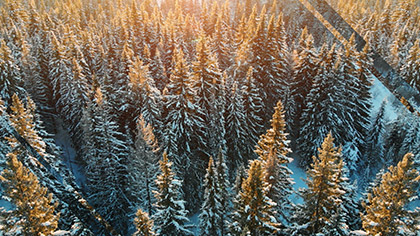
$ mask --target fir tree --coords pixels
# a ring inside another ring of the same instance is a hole
[[[132,235],[135,236],[154,236],[156,235],[153,230],[153,221],[149,219],[149,218],[148,214],[140,209],[139,208],[136,214],[136,219],[135,217],[134,221],[137,231]]]
[[[278,204],[276,210],[280,217],[278,217],[282,222],[287,221],[292,205],[289,199],[289,197],[293,190],[293,181],[290,177],[292,173],[290,169],[285,165],[290,163],[293,160],[286,155],[292,151],[288,147],[289,142],[287,139],[285,131],[286,125],[284,119],[284,113],[281,101],[278,101],[271,123],[271,127],[266,134],[262,134],[255,152],[259,155],[259,159],[262,160],[265,177],[265,181],[269,186],[268,197]]]
[[[82,120],[82,125],[84,132],[84,150],[83,157],[86,164],[86,169],[88,196],[92,204],[100,214],[106,216],[106,218],[119,232],[124,233],[128,230],[130,211],[131,202],[126,191],[130,189],[130,179],[126,178],[129,173],[129,168],[127,165],[128,154],[126,142],[122,139],[123,135],[118,130],[118,126],[109,113],[110,108],[106,100],[101,97],[100,89],[98,90],[95,102],[89,103],[87,108],[84,112]]]
[[[0,84],[2,85],[0,91],[0,96],[3,100],[5,102],[5,106],[8,107],[11,103],[12,98],[13,94],[17,94],[20,96],[24,95],[23,82],[21,77],[21,73],[20,69],[17,64],[16,60],[14,58],[10,49],[6,44],[5,40],[1,40],[0,43]]]
[[[386,102],[385,99],[381,104],[380,108],[373,121],[370,128],[369,135],[367,138],[365,150],[366,161],[365,170],[369,172],[365,174],[366,178],[369,179],[373,177],[373,173],[383,166],[385,163],[384,137],[385,127],[384,114]]]
[[[199,156],[195,154],[199,146],[201,135],[199,131],[200,127],[203,127],[201,118],[197,113],[198,108],[193,101],[195,94],[191,87],[190,67],[187,63],[181,50],[176,50],[174,59],[175,67],[171,74],[170,81],[164,96],[164,120],[166,125],[163,136],[165,139],[163,145],[163,150],[166,150],[170,159],[174,161],[175,169],[182,179],[186,180],[183,185],[185,197],[190,200],[187,204],[188,209],[197,208],[201,193],[200,184],[200,180],[204,174],[201,168],[202,164]]]
[[[343,210],[343,197],[345,193],[344,185],[347,180],[343,171],[344,164],[341,157],[341,148],[334,147],[333,138],[330,132],[325,139],[319,151],[318,156],[314,156],[312,167],[307,173],[309,178],[306,181],[308,188],[301,190],[301,195],[304,201],[304,205],[299,205],[294,217],[295,222],[293,235],[314,235],[320,233],[327,234],[331,231],[335,231],[340,235],[346,235],[347,224],[341,219],[345,219],[345,213]]]
[[[219,235],[219,231],[218,222],[220,222],[220,216],[221,212],[219,199],[218,192],[218,188],[217,175],[213,161],[213,157],[210,157],[206,175],[204,181],[203,188],[204,186],[204,201],[201,208],[202,211],[200,215],[200,227],[201,235]]]
[[[230,169],[234,169],[240,166],[245,164],[248,160],[246,151],[247,149],[246,143],[247,135],[247,126],[245,118],[244,103],[242,91],[238,87],[238,83],[234,82],[232,89],[228,94],[229,104],[226,109],[226,124],[225,122],[226,130],[225,137],[227,148],[227,163]]]
[[[229,215],[231,208],[231,198],[232,194],[230,194],[230,184],[228,176],[228,170],[227,166],[225,162],[225,157],[224,157],[222,148],[219,148],[219,152],[215,164],[216,173],[217,189],[217,198],[220,204],[218,211],[220,216],[219,220],[217,224],[220,231],[220,235],[223,236],[227,234],[227,228],[229,221]]]
[[[315,58],[317,57],[314,45],[313,37],[308,32],[307,28],[304,28],[300,36],[299,45],[297,49],[294,53],[295,59],[295,65],[293,69],[294,73],[293,77],[293,81],[291,84],[291,95],[296,105],[295,112],[295,127],[300,127],[300,118],[304,109],[306,108],[306,104],[307,96],[312,88],[313,80],[317,72],[318,67],[317,67]]]
[[[153,195],[153,191],[157,189],[154,180],[158,171],[158,155],[159,149],[157,141],[153,133],[153,129],[150,124],[146,123],[142,116],[138,120],[137,127],[138,131],[134,145],[132,165],[130,165],[130,171],[134,176],[134,178],[137,183],[132,186],[130,192],[135,193],[139,199],[138,201],[148,214],[152,214],[153,210],[152,206],[155,201]]]
[[[157,200],[155,205],[156,209],[156,213],[152,216],[155,223],[155,229],[157,234],[161,235],[170,236],[193,235],[185,226],[185,223],[188,222],[187,213],[184,206],[185,202],[180,199],[180,194],[179,190],[181,186],[181,182],[175,178],[175,176],[171,169],[172,163],[169,161],[166,153],[163,153],[163,159],[159,162],[160,166],[161,174],[157,176],[156,182],[158,189],[155,193],[155,197]]]
[[[400,73],[401,75],[408,83],[419,91],[420,91],[420,73],[419,75],[420,67],[420,56],[419,58],[420,50],[420,40],[417,40],[411,48],[410,47],[408,58],[407,56],[406,63],[401,67],[401,71]]]
[[[382,180],[378,186],[374,187],[372,193],[368,195],[368,203],[363,205],[367,213],[362,215],[363,227],[369,235],[414,235],[417,230],[419,211],[409,211],[407,204],[413,201],[417,196],[416,192],[419,184],[420,178],[419,172],[415,169],[413,155],[414,154],[408,153],[398,165],[389,167],[389,171],[382,176]]]
[[[276,212],[273,208],[277,205],[267,196],[268,186],[264,181],[264,174],[261,161],[255,160],[250,163],[250,166],[248,172],[248,177],[243,181],[241,189],[237,197],[237,201],[235,204],[235,208],[232,217],[231,232],[235,235],[242,235],[242,233],[247,233],[251,235],[270,235],[278,232],[280,226],[275,217]]]
[[[29,171],[17,158],[16,154],[10,152],[7,156],[7,166],[0,177],[2,182],[5,187],[5,197],[16,207],[12,210],[7,212],[3,212],[3,222],[6,226],[4,232],[8,234],[35,235],[51,235],[57,227],[59,218],[59,216],[53,213],[58,204],[52,204],[52,194],[47,194],[47,188],[40,185],[36,176]]]

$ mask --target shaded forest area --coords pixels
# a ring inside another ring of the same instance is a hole
[[[404,109],[398,110],[399,118],[389,122],[384,117],[386,101],[376,110],[372,110],[371,86],[376,74],[369,56],[371,48],[379,52],[416,90],[420,88],[419,2],[414,0],[377,2],[364,0],[330,1],[333,7],[369,42],[363,51],[357,52],[353,38],[345,43],[321,33],[311,23],[314,18],[293,1],[227,1],[163,0],[159,2],[143,0],[16,1],[0,1],[0,89],[2,122],[11,126],[69,183],[75,183],[75,176],[67,166],[54,139],[58,125],[63,125],[69,133],[86,181],[78,188],[98,213],[123,236],[137,231],[137,235],[192,235],[187,216],[200,214],[200,235],[315,235],[349,235],[350,231],[363,229],[371,235],[379,232],[391,234],[414,235],[419,226],[418,213],[407,208],[418,193],[418,165],[420,157],[420,122],[418,117]],[[3,170],[3,194],[17,209],[1,213],[2,230],[19,235],[51,234],[57,228],[70,231],[75,235],[105,234],[77,217],[72,205],[64,204],[54,195],[48,195],[45,186],[52,185],[47,171],[2,125],[0,147]],[[294,190],[288,164],[293,161],[308,172],[307,189]],[[12,189],[32,189],[33,198],[29,198]],[[295,205],[290,196],[296,191],[304,203]],[[26,206],[40,198],[37,210],[28,211]],[[35,227],[28,218],[44,215]],[[393,196],[394,188],[405,189],[404,194]],[[398,202],[392,211],[383,206]]]

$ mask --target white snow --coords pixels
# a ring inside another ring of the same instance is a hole
[[[381,105],[381,104],[384,100],[388,102],[387,103],[385,107],[384,117],[386,121],[391,121],[397,119],[398,115],[397,110],[401,108],[403,108],[403,106],[399,100],[375,77],[373,84],[371,88],[372,100],[372,111],[371,109],[372,114],[377,114]]]

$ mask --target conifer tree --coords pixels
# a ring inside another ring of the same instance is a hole
[[[362,214],[363,229],[370,235],[413,235],[418,231],[419,217],[419,211],[410,211],[407,205],[415,199],[417,195],[416,191],[419,184],[420,178],[419,172],[415,169],[414,162],[414,158],[413,154],[409,153],[404,156],[402,161],[396,166],[389,167],[389,172],[385,173],[382,177],[380,184],[372,189],[372,193],[368,195],[368,203],[364,203],[363,206],[366,210],[366,214]]]
[[[230,192],[230,184],[228,176],[228,168],[225,162],[225,158],[223,153],[223,149],[219,147],[219,151],[215,165],[216,172],[217,190],[218,195],[217,197],[220,204],[220,208],[218,210],[220,217],[217,223],[218,227],[220,231],[220,235],[223,236],[227,234],[227,228],[229,221],[229,214],[231,210],[231,198],[232,194]]]
[[[195,154],[199,146],[201,135],[199,127],[203,127],[202,123],[202,119],[197,113],[198,108],[193,101],[195,94],[191,87],[191,78],[189,68],[191,67],[187,63],[181,50],[176,50],[174,59],[175,67],[171,74],[170,81],[164,96],[164,120],[166,125],[163,136],[165,139],[163,145],[163,150],[166,150],[170,159],[174,161],[175,169],[182,179],[189,179],[183,183],[183,187],[185,198],[189,200],[187,204],[188,209],[197,208],[201,192],[199,187],[201,179],[204,174],[201,168],[202,164],[200,158]]]
[[[287,221],[292,205],[289,199],[289,197],[293,190],[293,181],[290,177],[292,173],[290,169],[285,165],[291,163],[293,159],[286,156],[292,151],[288,147],[289,142],[287,139],[285,131],[286,125],[284,119],[284,113],[281,101],[278,101],[277,105],[271,121],[271,128],[266,133],[262,135],[258,143],[256,151],[255,150],[263,164],[265,182],[269,185],[268,197],[278,204],[276,210],[279,215],[276,217],[283,222]]]
[[[197,44],[196,51],[196,59],[192,64],[192,87],[195,91],[195,103],[198,109],[197,112],[201,118],[202,122],[200,127],[197,127],[201,130],[202,136],[201,138],[203,142],[202,145],[208,148],[203,151],[212,155],[215,155],[217,151],[217,141],[221,135],[216,131],[224,125],[220,123],[220,116],[217,116],[218,110],[217,104],[218,94],[220,90],[222,75],[219,69],[216,56],[211,51],[209,47],[209,41],[203,34],[202,37]]]
[[[230,102],[226,103],[229,104],[226,109],[226,124],[225,122],[226,130],[225,137],[227,148],[227,164],[230,169],[235,169],[241,165],[244,165],[248,160],[246,151],[247,147],[246,140],[248,136],[247,131],[247,126],[245,118],[244,103],[242,91],[238,87],[238,82],[234,82],[234,83],[230,92],[228,90],[228,98]]]
[[[319,151],[318,156],[313,156],[313,161],[312,168],[307,172],[308,176],[306,182],[308,189],[302,189],[301,195],[305,203],[298,206],[293,220],[295,221],[293,235],[314,235],[320,233],[327,234],[331,231],[342,232],[337,235],[346,235],[347,224],[340,219],[345,219],[345,213],[343,210],[343,197],[345,193],[344,185],[347,180],[343,171],[344,164],[341,155],[341,148],[334,147],[333,138],[330,132],[325,139]]]
[[[92,204],[100,214],[105,216],[108,221],[121,233],[125,233],[128,230],[129,218],[131,211],[130,205],[135,203],[130,202],[129,195],[126,191],[129,189],[131,178],[127,178],[127,174],[130,174],[128,164],[127,142],[120,137],[123,137],[122,133],[118,131],[118,126],[109,113],[110,108],[107,102],[101,95],[100,89],[98,89],[95,101],[88,104],[87,108],[84,112],[82,120],[82,125],[84,132],[84,150],[83,157],[86,164],[86,169],[88,196]]]
[[[136,214],[136,219],[135,217],[134,221],[137,231],[132,235],[135,236],[154,236],[156,235],[153,230],[153,221],[149,219],[149,215],[145,212],[140,209],[139,208]]]
[[[268,190],[267,185],[264,181],[264,174],[261,161],[257,160],[253,160],[250,164],[247,177],[242,184],[241,191],[239,192],[232,217],[231,231],[233,235],[241,235],[244,233],[251,235],[268,235],[277,233],[279,229],[279,224],[275,218],[276,213],[274,209],[276,205],[267,195]]]
[[[373,173],[383,166],[385,163],[384,137],[385,127],[384,114],[386,102],[385,99],[381,104],[380,108],[373,121],[370,128],[369,135],[366,140],[365,155],[366,159],[365,162],[365,170],[369,172],[364,175],[369,179],[373,177]]]
[[[59,216],[54,213],[57,203],[53,204],[52,201],[52,194],[47,194],[47,188],[41,186],[36,176],[29,171],[17,158],[17,154],[12,153],[7,154],[7,165],[0,178],[0,179],[5,187],[5,195],[14,206],[13,210],[3,213],[3,222],[6,226],[4,232],[8,234],[33,235],[49,235],[53,233],[57,227],[59,218]]]
[[[417,40],[411,48],[410,48],[408,57],[406,59],[406,63],[401,67],[401,71],[400,73],[403,78],[413,87],[420,91],[420,60],[420,40]]]
[[[158,155],[159,149],[157,141],[153,133],[153,129],[150,124],[146,123],[141,115],[138,120],[137,127],[138,131],[134,145],[132,164],[130,166],[130,171],[134,176],[134,178],[137,183],[130,187],[132,194],[138,195],[138,201],[148,214],[153,214],[152,206],[155,201],[153,195],[153,191],[157,189],[154,180],[158,171]]]
[[[12,98],[13,94],[17,94],[20,96],[24,95],[23,82],[21,76],[21,72],[18,66],[16,61],[13,56],[11,51],[4,40],[0,40],[0,84],[2,85],[0,91],[0,96],[3,100],[5,102],[5,106],[8,107],[11,103]]]
[[[184,225],[188,222],[187,213],[184,206],[185,202],[180,199],[180,193],[181,181],[177,180],[171,168],[173,163],[169,161],[166,153],[163,154],[163,159],[159,161],[161,174],[157,176],[156,182],[158,189],[155,193],[155,197],[157,200],[155,205],[156,209],[156,213],[152,216],[155,223],[156,234],[168,236],[173,236],[194,235]]]
[[[318,67],[317,67],[315,58],[317,57],[314,45],[313,37],[308,32],[307,28],[305,27],[301,34],[298,47],[294,53],[295,59],[295,65],[293,69],[294,72],[293,77],[293,81],[291,85],[291,95],[295,103],[295,127],[300,127],[300,121],[303,110],[306,108],[306,98],[312,88],[313,80],[317,72]]]
[[[220,214],[222,214],[220,207],[221,206],[219,201],[218,190],[217,174],[212,157],[210,157],[206,175],[204,181],[203,185],[204,189],[204,201],[201,208],[202,211],[200,215],[200,227],[201,235],[219,235],[219,231],[218,222],[220,222]]]

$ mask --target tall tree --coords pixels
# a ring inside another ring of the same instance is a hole
[[[183,183],[183,187],[185,198],[190,200],[187,204],[188,209],[193,209],[198,207],[201,191],[200,183],[201,179],[204,174],[201,168],[203,166],[202,161],[197,154],[197,150],[201,141],[200,127],[203,127],[202,123],[202,119],[197,113],[198,108],[193,100],[195,95],[194,91],[191,87],[190,65],[185,61],[184,54],[181,50],[176,50],[174,61],[175,67],[171,75],[167,90],[164,94],[164,120],[166,125],[163,136],[165,139],[163,145],[163,150],[166,150],[170,159],[174,161],[175,170],[184,180],[189,179]]]
[[[127,196],[127,191],[130,185],[127,177],[129,170],[127,163],[128,156],[127,151],[127,146],[126,141],[120,138],[124,135],[118,131],[118,126],[109,113],[109,105],[105,99],[101,96],[100,89],[98,89],[95,101],[90,103],[84,112],[82,120],[82,125],[84,133],[84,149],[83,157],[86,164],[86,169],[88,196],[92,204],[100,214],[105,216],[106,218],[119,232],[124,233],[128,230],[130,222],[128,218],[132,214],[130,206],[133,204]]]
[[[2,85],[0,91],[0,96],[3,100],[5,102],[5,106],[8,107],[11,103],[12,98],[13,94],[18,94],[19,96],[23,96],[25,90],[23,88],[23,81],[21,75],[20,69],[14,57],[13,56],[11,51],[4,40],[0,40],[0,84]]]
[[[295,223],[293,235],[314,235],[319,233],[328,234],[333,231],[338,233],[333,235],[346,235],[347,225],[342,219],[346,217],[343,208],[344,185],[347,179],[343,171],[344,164],[341,155],[341,149],[334,146],[332,134],[330,132],[325,139],[319,151],[318,156],[313,156],[313,162],[312,167],[307,173],[308,177],[306,181],[308,188],[302,190],[301,195],[305,203],[298,206],[294,217]]]
[[[289,141],[285,132],[286,127],[283,108],[281,101],[278,101],[277,105],[271,121],[271,128],[267,130],[266,134],[262,134],[257,146],[256,152],[263,164],[265,182],[270,186],[267,194],[277,205],[276,210],[278,214],[278,220],[283,223],[288,220],[288,216],[291,211],[292,204],[289,199],[289,198],[293,191],[293,186],[294,182],[291,178],[292,171],[285,165],[292,162],[293,159],[286,156],[292,151],[288,147]]]
[[[180,193],[181,181],[177,180],[174,173],[172,171],[171,167],[173,163],[169,161],[166,153],[163,153],[163,159],[159,162],[161,174],[157,176],[156,182],[158,189],[155,193],[155,197],[157,201],[155,205],[156,209],[156,213],[152,216],[155,223],[155,229],[157,234],[166,236],[193,235],[193,233],[186,228],[185,225],[189,220],[186,216],[187,212],[184,207],[185,201],[180,199]]]
[[[413,201],[419,184],[420,178],[419,172],[415,169],[414,162],[414,154],[408,153],[398,165],[389,167],[389,171],[382,176],[382,180],[378,186],[374,187],[372,193],[368,195],[369,204],[362,204],[367,213],[362,215],[363,227],[369,235],[375,235],[379,234],[390,235],[413,235],[418,231],[419,217],[419,211],[409,211],[408,204]]]
[[[201,235],[219,235],[220,230],[218,226],[218,222],[220,222],[220,214],[223,212],[219,211],[220,209],[220,205],[218,193],[218,188],[217,175],[212,157],[210,157],[206,175],[205,177],[203,186],[205,190],[204,195],[204,201],[201,208],[202,211],[200,215],[200,227]]]
[[[231,232],[235,235],[243,235],[243,233],[251,235],[268,235],[277,233],[279,230],[279,224],[275,218],[276,213],[274,209],[276,205],[267,195],[268,190],[268,186],[264,181],[264,174],[261,161],[257,160],[253,160],[250,164],[248,172],[248,177],[242,183],[241,191],[239,192],[232,217]]]
[[[59,218],[59,216],[54,213],[57,203],[53,204],[52,201],[52,194],[47,194],[47,188],[40,185],[36,176],[29,171],[17,158],[17,154],[12,153],[7,154],[7,163],[6,168],[0,177],[1,182],[5,187],[5,196],[10,200],[14,207],[13,210],[2,213],[2,224],[5,224],[4,232],[6,233],[26,235],[49,235],[53,233],[57,227]]]

